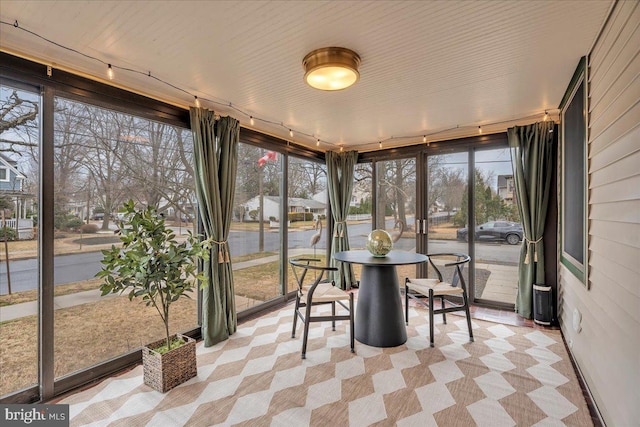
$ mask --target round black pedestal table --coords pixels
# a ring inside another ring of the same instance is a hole
[[[396,269],[397,265],[419,264],[428,260],[426,255],[402,251],[391,251],[384,257],[374,257],[367,250],[339,251],[333,256],[336,260],[349,263],[363,265],[358,294],[355,323],[355,339],[364,344],[377,347],[394,347],[405,343],[407,339],[406,330]]]

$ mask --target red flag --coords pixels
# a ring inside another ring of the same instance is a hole
[[[272,151],[268,151],[263,157],[258,160],[258,166],[261,167],[265,165],[267,161],[271,160],[272,161],[276,161],[277,159],[277,153]]]

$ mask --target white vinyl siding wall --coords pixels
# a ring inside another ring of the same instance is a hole
[[[640,416],[640,292],[640,1],[621,1],[616,4],[602,32],[589,55],[588,67],[588,206],[589,290],[564,267],[560,267],[559,299],[561,328],[607,426],[639,425]],[[573,316],[576,309],[582,314],[582,331],[578,334],[573,327]]]

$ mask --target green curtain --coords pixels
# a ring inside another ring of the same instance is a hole
[[[346,218],[347,218],[353,187],[354,168],[358,154],[356,150],[346,152],[326,152],[326,158],[328,181],[328,192],[332,215],[334,222],[334,232],[332,240],[330,266],[338,267],[338,271],[332,274],[332,278],[343,289],[350,289],[355,281],[352,265],[348,263],[337,262],[333,257],[336,252],[350,250]]]
[[[554,124],[551,120],[524,126],[517,126],[508,129],[508,139],[511,152],[517,202],[523,226],[524,236],[524,243],[521,248],[518,279],[518,290],[515,307],[516,312],[521,316],[527,318],[532,318],[533,292],[533,284],[544,284],[545,279],[543,238],[550,192],[550,185],[553,172],[553,146],[554,142],[553,133]]]
[[[203,266],[207,279],[203,289],[202,330],[205,346],[211,346],[226,339],[237,330],[237,320],[234,297],[234,286],[231,260],[227,242],[231,221],[237,169],[239,130],[239,122],[235,119],[228,117],[215,118],[213,111],[191,107],[190,116],[194,142],[194,157],[197,200],[205,234],[214,240],[210,258]]]

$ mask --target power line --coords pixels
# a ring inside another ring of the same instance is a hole
[[[185,89],[175,85],[154,75],[149,71],[143,71],[107,62],[95,56],[87,54],[76,49],[66,46],[21,26],[17,19],[12,23],[0,19],[0,24],[10,26],[15,29],[23,31],[33,36],[62,49],[69,51],[106,66],[110,79],[114,79],[113,70],[120,70],[141,75],[148,77],[173,89],[193,97],[195,105],[199,106],[201,100],[230,109],[250,118],[252,124],[256,121],[283,128],[292,139],[295,133],[313,139],[316,147],[322,144],[341,149],[345,146],[320,139],[315,135],[297,130],[281,121],[270,120],[254,115],[228,101],[219,101],[199,96]],[[429,144],[427,138],[457,129],[478,128],[482,134],[482,127],[477,125],[456,125],[456,126],[436,131],[400,136],[392,136],[369,143],[359,144],[360,147],[366,147],[378,144],[381,148],[385,142],[401,140],[421,140]],[[489,123],[485,123],[481,126],[491,126],[537,117],[542,113],[520,118]],[[545,109],[544,114],[547,121],[549,109]]]

